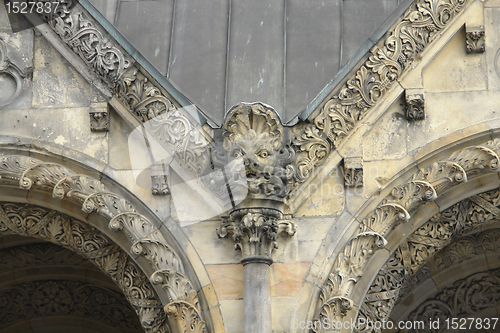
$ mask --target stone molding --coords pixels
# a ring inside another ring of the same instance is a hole
[[[500,140],[496,139],[486,143],[482,146],[474,146],[463,148],[440,160],[422,168],[407,182],[393,188],[391,192],[386,196],[376,208],[366,215],[357,234],[348,242],[337,256],[330,274],[321,291],[316,313],[317,320],[329,319],[333,321],[334,317],[323,317],[328,314],[329,301],[335,297],[349,298],[354,286],[362,276],[367,263],[372,255],[379,249],[384,247],[386,243],[385,237],[399,224],[407,221],[426,203],[434,200],[445,191],[453,187],[479,175],[498,172],[500,160],[497,152],[500,148]],[[380,310],[373,320],[380,320],[390,313],[386,308],[393,305],[398,293],[391,288],[382,290],[375,286],[372,293],[385,293],[387,299],[381,302],[390,303],[379,306]],[[398,272],[403,269],[393,267],[398,266],[397,258],[388,260],[387,268],[383,268],[375,281],[385,286],[395,284],[386,281],[392,279],[390,271]],[[435,228],[427,226],[428,230],[423,231],[419,239],[428,235],[440,235],[441,229],[447,230],[447,227]],[[408,265],[409,257],[404,243],[400,248],[403,253],[399,256],[403,262],[402,266]],[[362,308],[360,316],[368,316]],[[358,241],[359,237],[364,238],[363,242]]]
[[[5,41],[0,37],[0,77],[4,76],[12,78],[15,82],[15,91],[10,96],[0,103],[0,107],[5,106],[13,102],[20,94],[23,88],[23,78],[26,78],[32,70],[31,68],[28,68],[26,72],[21,71],[9,58]]]
[[[197,322],[197,326],[202,328],[200,332],[206,331],[205,323],[202,317],[197,293],[192,283],[186,276],[185,270],[181,259],[168,243],[155,225],[144,216],[137,212],[133,205],[124,198],[114,193],[98,180],[86,175],[78,174],[63,166],[55,163],[49,163],[25,156],[16,155],[0,157],[0,178],[17,182],[21,189],[28,190],[35,187],[52,193],[53,198],[61,200],[65,198],[80,204],[83,212],[88,213],[94,212],[108,220],[110,229],[121,232],[129,239],[132,244],[130,251],[134,254],[145,258],[155,273],[148,280],[154,285],[158,285],[165,290],[176,289],[179,281],[157,278],[158,275],[164,273],[175,274],[189,292],[182,294],[178,300],[168,296],[169,301],[165,307],[179,303],[192,308],[192,315],[188,318]],[[181,320],[189,320],[182,316],[176,321],[179,326],[187,325]],[[153,320],[158,316],[158,312],[149,312],[148,316]],[[26,230],[21,233],[28,236],[31,232]]]

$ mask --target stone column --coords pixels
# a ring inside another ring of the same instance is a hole
[[[257,333],[255,332],[272,333],[271,301],[269,267],[273,261],[263,257],[250,257],[242,260],[241,262],[244,266],[244,308],[243,333]]]
[[[270,282],[269,266],[273,263],[271,258],[272,250],[278,247],[277,240],[280,234],[284,232],[294,236],[296,229],[295,225],[290,220],[286,220],[278,210],[267,208],[247,208],[233,211],[230,215],[230,219],[218,229],[218,236],[223,237],[231,235],[236,244],[236,248],[241,250],[242,256],[241,262],[244,266],[244,333],[272,333]]]

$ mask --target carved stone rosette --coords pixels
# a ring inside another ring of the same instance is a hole
[[[466,25],[466,47],[467,53],[485,53],[485,32],[484,27],[470,27]]]
[[[220,238],[231,236],[233,240],[236,244],[235,249],[240,250],[242,254],[243,260],[254,257],[264,258],[272,263],[271,256],[273,249],[278,248],[277,239],[282,232],[292,236],[296,233],[296,225],[288,219],[284,218],[282,214],[278,211],[273,209],[242,209],[234,211],[230,215],[230,219],[218,228],[217,232]]]

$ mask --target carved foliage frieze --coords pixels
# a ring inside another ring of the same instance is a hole
[[[385,38],[370,50],[368,58],[346,82],[339,89],[335,90],[322,106],[314,111],[308,118],[308,122],[296,127],[293,144],[297,149],[297,160],[299,181],[303,181],[318,166],[322,164],[333,148],[337,146],[381,99],[401,75],[407,71],[418,56],[454,18],[464,7],[467,0],[418,0],[408,8],[403,16],[387,34]],[[422,99],[413,99],[409,115],[413,119],[424,119]]]
[[[21,188],[27,190],[35,186],[40,189],[52,192],[53,197],[59,199],[67,198],[73,200],[82,205],[82,210],[87,213],[95,212],[109,220],[109,225],[112,230],[122,231],[133,243],[131,251],[146,258],[155,271],[169,270],[173,272],[178,272],[187,280],[182,263],[178,255],[170,246],[154,224],[145,217],[137,212],[133,205],[124,198],[111,192],[103,183],[86,175],[79,175],[61,165],[43,162],[26,156],[5,156],[0,159],[0,180],[17,182]],[[159,316],[159,311],[149,311],[143,316],[153,322]],[[29,235],[34,232],[31,228],[21,228],[19,233]],[[191,304],[195,311],[200,312],[197,304]],[[200,314],[199,318],[201,327],[205,325]],[[181,302],[175,299],[170,299],[171,303]],[[170,280],[163,280],[164,283],[175,283]],[[150,277],[151,282],[160,283]],[[191,281],[186,282],[192,287]],[[161,286],[168,289],[170,286]]]

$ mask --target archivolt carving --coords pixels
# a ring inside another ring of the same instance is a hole
[[[399,293],[397,304],[400,300],[405,298],[408,293],[428,278],[433,274],[454,265],[483,254],[487,252],[496,252],[500,247],[500,230],[496,229],[491,229],[483,232],[461,237],[447,246],[442,250],[435,253],[414,275],[410,276],[404,282]],[[490,223],[493,221],[485,221],[485,223]]]
[[[82,210],[87,213],[96,212],[110,221],[109,225],[111,229],[123,231],[129,238],[133,244],[131,251],[137,254],[144,255],[154,269],[161,271],[165,269],[180,273],[186,279],[180,258],[167,243],[162,235],[151,221],[138,213],[129,201],[109,191],[104,184],[90,177],[83,175],[79,175],[61,165],[44,162],[24,156],[7,156],[0,159],[0,179],[9,179],[19,182],[19,186],[24,189],[29,189],[34,186],[51,191],[54,198],[60,199],[66,197],[77,202],[82,205]],[[158,317],[158,311],[149,311],[145,316],[149,322]],[[195,313],[200,313],[200,309],[197,302],[189,303]],[[22,234],[31,235],[31,228],[21,229]],[[200,314],[198,318],[200,328],[205,325]],[[170,299],[170,303],[181,302],[175,299]],[[154,283],[161,283],[151,277],[150,280]],[[170,283],[172,280],[164,280],[163,283]],[[165,289],[171,288],[168,286],[161,286]],[[187,283],[192,286],[191,282],[187,279]],[[185,324],[179,321],[179,325]]]
[[[113,279],[116,284],[122,289],[126,298],[135,309],[144,328],[148,331],[156,332],[169,330],[164,324],[165,316],[161,304],[148,280],[127,255],[118,246],[113,244],[109,239],[92,228],[65,215],[60,213],[29,205],[4,203],[0,205],[0,233],[8,233],[40,238],[62,246],[79,254],[93,263]]]
[[[58,0],[59,4],[56,10],[49,13],[40,14],[48,24],[60,37],[88,66],[105,79],[106,83],[113,87],[123,74],[125,69],[129,67],[131,63],[129,56],[125,54],[112,39],[107,37],[95,23],[88,19],[86,15],[76,7],[73,0]],[[36,0],[39,2],[49,2],[52,0]]]
[[[361,232],[371,232],[385,242],[384,236],[388,234],[397,224],[408,220],[423,204],[437,198],[437,194],[478,175],[498,171],[499,157],[496,152],[500,144],[500,140],[496,139],[481,146],[467,147],[456,152],[441,161],[436,162],[418,171],[409,182],[394,188],[390,193],[362,222]],[[399,247],[378,275],[367,296],[367,301],[362,305],[360,316],[373,320],[386,320],[395,301],[402,283],[406,275],[415,273],[422,265],[436,250],[444,247],[451,239],[453,232],[461,232],[464,228],[484,220],[488,216],[475,216],[484,208],[470,212],[475,219],[468,220],[461,224],[457,223],[460,219],[441,219],[453,208],[463,211],[457,208],[461,203],[454,206],[420,228]],[[320,297],[319,312],[323,313],[327,303],[327,298],[322,295],[330,290],[334,290],[330,297],[340,296],[348,298],[353,285],[357,282],[362,275],[367,260],[360,260],[354,272],[351,267],[342,265],[345,261],[344,255],[345,251],[351,253],[350,258],[363,258],[368,252],[370,257],[377,248],[368,246],[357,248],[353,248],[349,242],[336,260],[327,282],[323,288]],[[335,281],[349,281],[349,289],[333,288]]]
[[[498,248],[500,235],[497,230],[486,231],[478,235],[461,238],[455,243],[448,246],[446,251],[439,252],[457,236],[470,231],[479,226],[497,221],[500,217],[496,206],[500,197],[500,190],[494,190],[477,195],[456,204],[441,213],[436,215],[416,231],[401,245],[397,249],[378,274],[368,292],[359,314],[360,318],[367,318],[373,321],[387,320],[394,305],[398,299],[398,295],[404,295],[425,279],[432,273],[450,266],[459,261],[488,250],[494,251]],[[423,266],[426,262],[427,266]]]
[[[433,298],[425,301],[413,312],[409,316],[408,320],[422,320],[425,324],[425,328],[421,330],[410,330],[410,332],[425,332],[429,331],[429,320],[435,321],[439,319],[441,323],[450,318],[455,318],[472,317],[483,310],[500,304],[500,269],[474,274],[464,279],[455,281],[452,286],[445,288]],[[446,325],[441,325],[440,329],[435,332],[442,332],[446,330]]]

